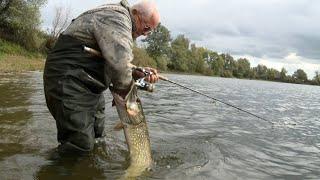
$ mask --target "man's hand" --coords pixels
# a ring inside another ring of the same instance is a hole
[[[152,68],[147,67],[143,69],[147,70],[145,71],[151,72],[150,75],[145,78],[146,81],[153,84],[157,82],[158,82],[159,78],[158,75],[157,70]]]
[[[153,84],[154,83],[156,83],[159,79],[157,72],[157,70],[149,67],[147,67],[143,68],[144,69],[139,68],[133,70],[132,75],[135,80],[145,77],[145,81],[146,81]],[[147,72],[147,76],[146,74]],[[144,70],[144,73],[143,71]]]

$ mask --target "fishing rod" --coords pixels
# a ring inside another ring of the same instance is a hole
[[[270,123],[274,125],[276,123],[269,120],[255,114],[243,109],[229,103],[223,101],[216,98],[203,93],[197,90],[193,89],[181,84],[168,79],[169,78],[159,75],[158,74],[159,79],[165,81],[183,88],[189,90],[193,92],[201,95],[213,100],[219,102],[228,106],[236,109],[240,111],[248,114],[253,116],[257,118],[265,121]],[[102,53],[94,49],[84,46],[83,45],[83,49],[84,51],[97,56],[102,57]],[[152,74],[152,72],[148,72],[144,69],[143,68],[133,67],[138,70],[139,70],[144,73],[147,76]],[[142,78],[141,77],[140,82],[137,83],[144,84],[141,86],[144,86],[149,85],[144,82],[144,78]],[[296,125],[295,123],[291,123],[291,125]]]
[[[236,109],[240,111],[244,112],[260,119],[268,122],[272,124],[274,124],[274,122],[268,120],[262,117],[252,113],[248,111],[231,104],[218,99],[203,93],[199,91],[188,87],[181,84],[168,79],[168,78],[161,76],[157,76],[162,80],[178,86],[191,91],[206,97],[218,102],[219,102],[226,105]]]
[[[181,84],[168,79],[168,78],[161,76],[157,76],[162,80],[168,82],[183,88],[191,91],[206,97],[219,102],[226,105],[236,109],[243,112],[251,115],[259,119],[263,120],[272,124],[272,125],[276,124],[276,123],[262,117],[248,111],[231,104],[218,99],[211,96],[205,94],[194,89],[188,87]],[[287,123],[287,124],[295,126],[298,125],[295,123]]]
[[[236,106],[213,97],[203,93],[197,90],[193,89],[181,84],[168,79],[169,78],[159,75],[158,74],[158,78],[161,80],[165,81],[183,88],[211,99],[213,100],[221,103],[234,108],[240,111],[244,112],[260,119],[270,123],[273,124],[275,123],[273,122],[268,120],[262,117],[252,113],[246,110],[240,108]],[[136,67],[135,70],[142,71],[140,72],[144,73],[146,77],[147,76],[154,74],[153,73],[149,71],[147,71],[143,68],[139,67]],[[148,88],[144,88],[147,84],[144,82],[144,78],[141,78],[142,82],[141,84],[138,80],[137,84],[138,86],[140,85],[143,89],[148,91]],[[153,90],[153,87],[152,89],[150,92],[154,91]]]

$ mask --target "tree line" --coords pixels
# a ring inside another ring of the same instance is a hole
[[[303,69],[298,69],[290,76],[285,68],[283,68],[279,71],[273,68],[268,68],[267,66],[260,64],[255,67],[251,67],[249,60],[245,58],[234,59],[230,54],[221,53],[221,54],[204,47],[198,47],[183,35],[179,35],[173,39],[172,38],[168,29],[164,26],[160,24],[155,31],[152,32],[148,37],[143,40],[143,45],[139,47],[136,46],[134,50],[135,56],[134,62],[138,65],[152,65],[163,71],[168,71],[190,73],[196,73],[204,75],[212,76],[236,78],[264,80],[303,84],[320,85],[320,74],[317,70],[313,79],[308,79],[306,74]]]
[[[46,4],[46,0],[0,0],[0,38],[20,45],[26,49],[30,51],[41,51],[43,47],[43,43],[47,40],[46,39],[48,35],[40,30],[41,20],[40,7]]]
[[[306,73],[301,69],[297,69],[292,75],[288,75],[285,67],[280,71],[260,64],[256,67],[251,67],[249,60],[245,58],[235,59],[229,54],[219,53],[204,47],[199,47],[194,44],[186,37],[182,35],[172,38],[169,30],[164,26],[160,24],[148,37],[143,40],[140,46],[135,45],[133,49],[134,57],[133,63],[137,65],[156,67],[160,70],[165,71],[189,73],[194,73],[211,76],[228,77],[251,79],[256,79],[294,83],[320,85],[320,78],[319,71],[316,71],[313,79],[308,79]],[[41,21],[40,8],[48,1],[44,0],[0,0],[0,40],[4,40],[16,43],[28,50],[28,51],[46,53],[53,45],[58,36],[67,25],[70,20],[69,10],[56,7],[56,13],[53,21],[51,30],[47,31],[42,31],[40,27]]]

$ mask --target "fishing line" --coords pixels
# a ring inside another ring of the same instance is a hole
[[[218,99],[203,93],[197,90],[195,90],[191,88],[185,86],[181,84],[168,79],[169,78],[163,77],[165,76],[158,75],[159,79],[161,79],[162,80],[178,86],[196,93],[206,97],[215,101],[219,102],[228,106],[236,109],[242,112],[246,113],[264,121],[271,123],[273,125],[276,123],[274,122],[273,122],[260,116],[243,109],[231,104]],[[101,52],[96,50],[89,47],[83,46],[83,51],[87,52],[96,56],[102,57],[102,56]],[[297,125],[294,123],[287,123],[291,125]],[[143,72],[145,71],[142,68]]]
[[[178,86],[191,91],[206,97],[213,100],[221,103],[236,109],[242,112],[246,113],[255,117],[259,119],[263,120],[272,124],[273,125],[276,123],[274,122],[273,122],[260,116],[243,109],[229,103],[223,101],[216,98],[203,93],[199,91],[188,87],[181,84],[168,79],[168,78],[162,76],[158,76],[160,77],[158,78],[162,80]],[[297,125],[295,124],[290,124],[293,125]]]

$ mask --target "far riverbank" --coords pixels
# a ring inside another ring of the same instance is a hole
[[[17,55],[2,55],[0,58],[0,73],[19,73],[29,71],[42,71],[44,67],[45,62],[45,58],[43,57],[28,57]]]

